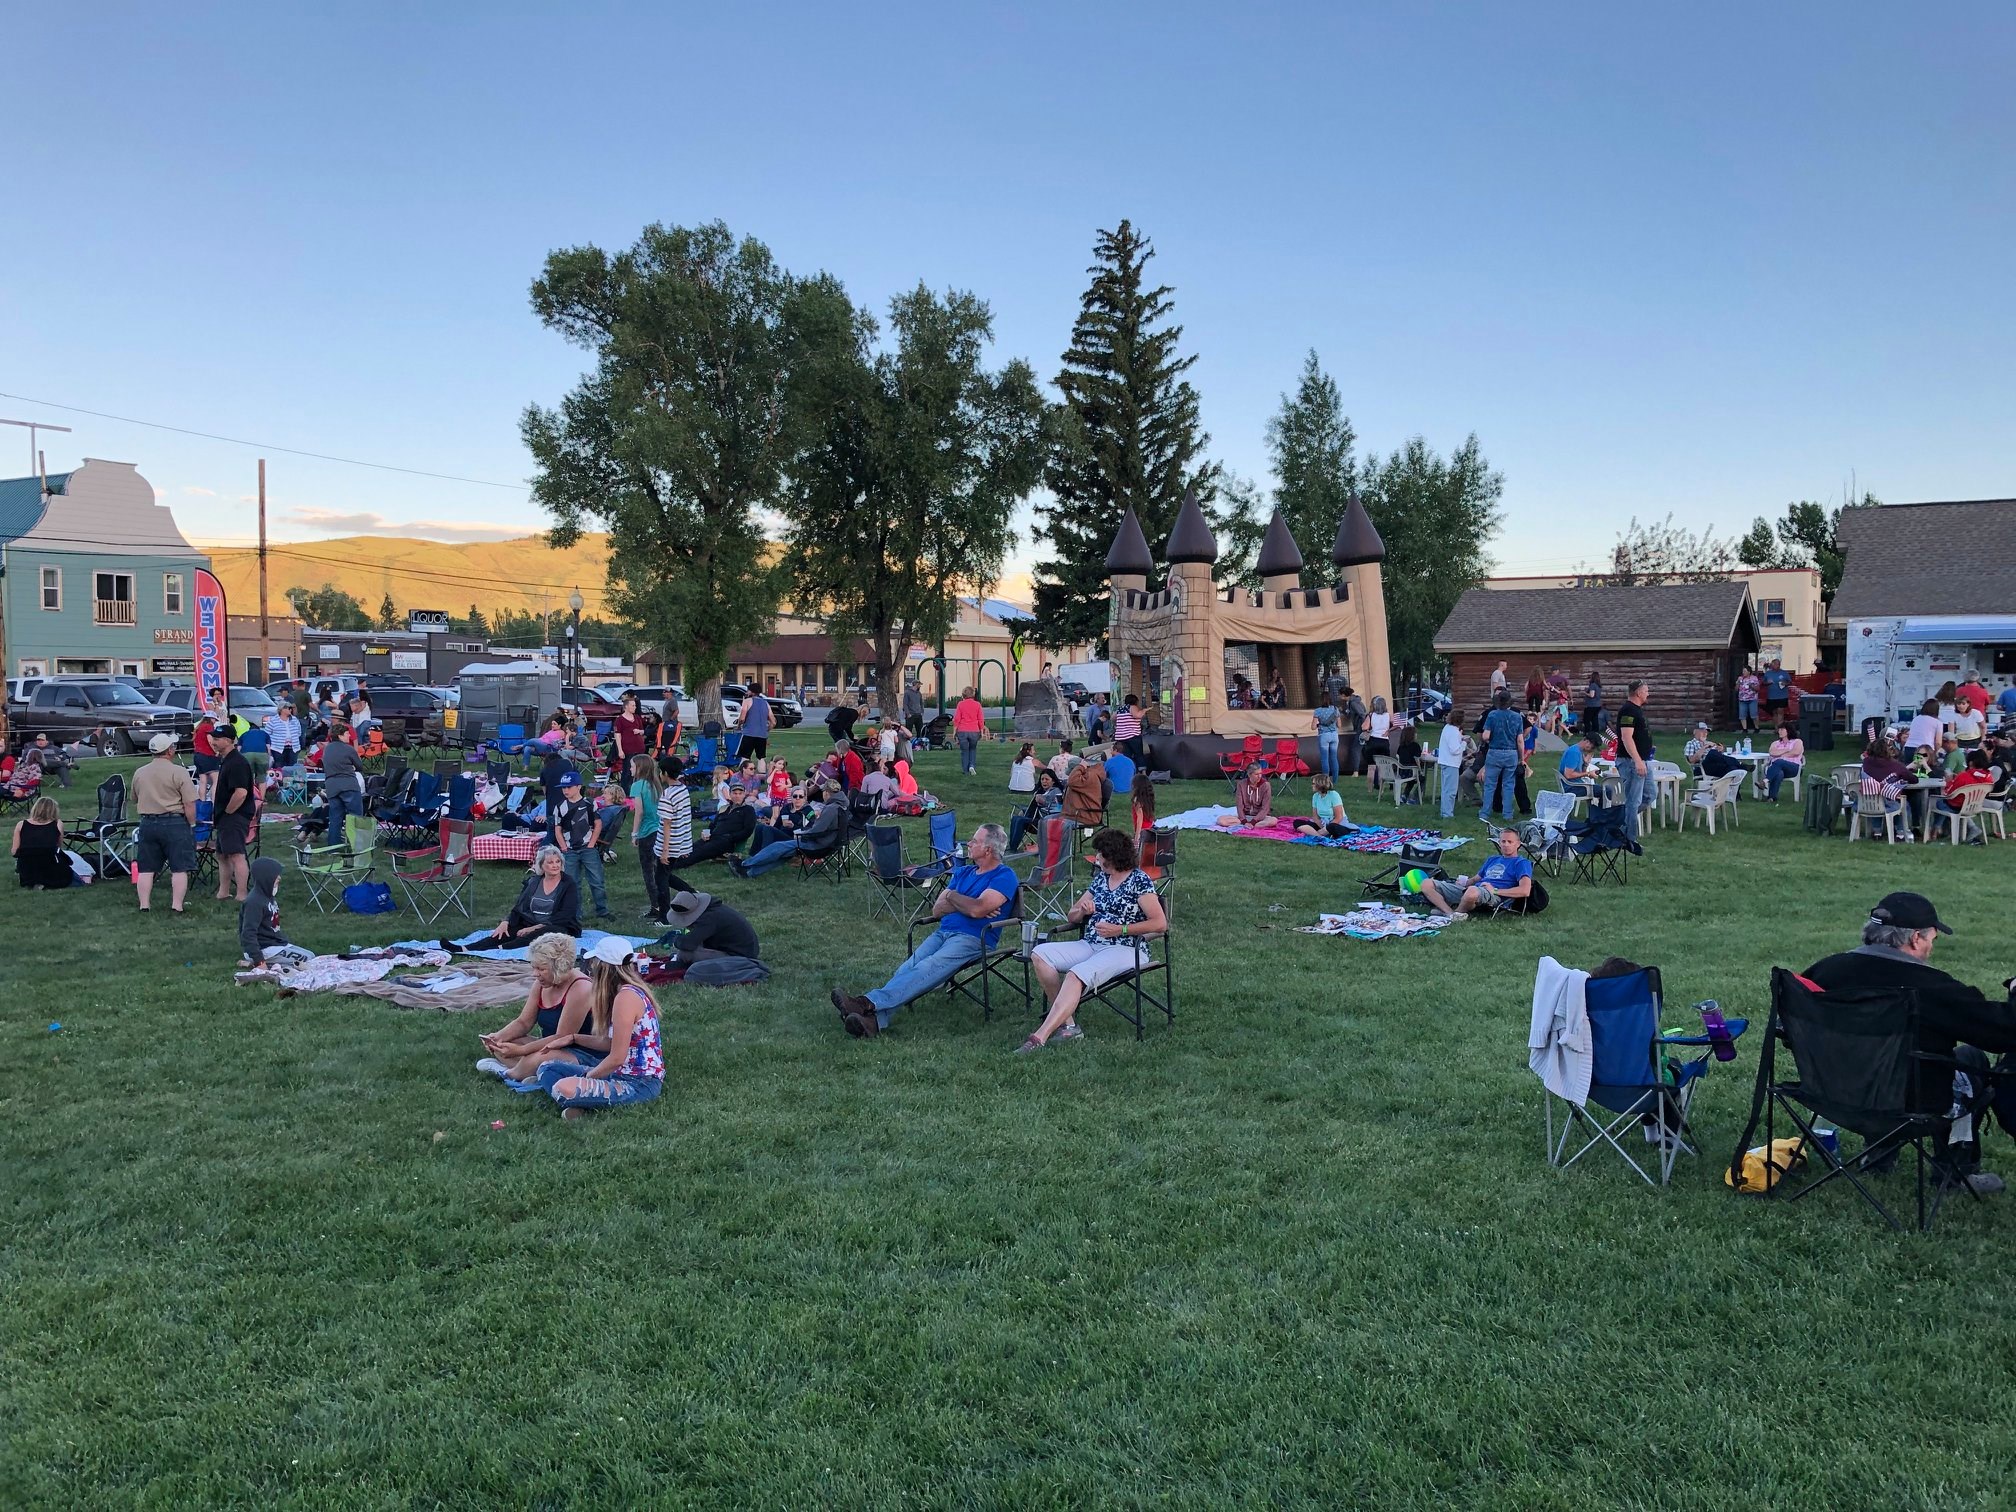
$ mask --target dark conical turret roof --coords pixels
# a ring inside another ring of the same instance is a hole
[[[1358,494],[1354,491],[1350,496],[1347,509],[1337,531],[1332,555],[1334,564],[1340,568],[1383,561],[1385,554],[1383,541],[1371,521]]]
[[[1304,565],[1304,559],[1283,516],[1277,508],[1266,530],[1257,561],[1257,570],[1262,579],[1283,575],[1299,575]]]
[[[1149,575],[1153,569],[1153,561],[1144,532],[1134,511],[1130,507],[1125,510],[1120,527],[1106,556],[1105,565],[1108,575]]]
[[[1194,488],[1186,489],[1183,501],[1165,548],[1165,557],[1170,564],[1193,563],[1215,564],[1219,555],[1218,545],[1201,508]]]

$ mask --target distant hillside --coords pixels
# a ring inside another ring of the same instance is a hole
[[[488,615],[495,609],[518,609],[534,613],[564,609],[569,595],[578,587],[590,616],[603,611],[608,536],[589,533],[572,550],[555,551],[538,535],[498,542],[450,544],[408,538],[357,536],[304,543],[271,544],[268,553],[269,605],[274,612],[284,611],[286,589],[298,586],[312,591],[329,583],[352,594],[373,614],[388,591],[398,609],[439,609],[462,615],[472,603]],[[258,572],[255,548],[207,548],[233,613],[256,613]]]

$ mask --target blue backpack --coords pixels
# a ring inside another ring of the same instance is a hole
[[[344,906],[355,914],[381,914],[396,911],[396,904],[389,885],[382,882],[364,881],[345,886],[342,895]]]

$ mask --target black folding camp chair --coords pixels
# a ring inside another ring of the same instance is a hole
[[[1573,868],[1571,882],[1587,882],[1593,885],[1608,881],[1628,885],[1628,859],[1638,849],[1625,828],[1625,810],[1622,805],[1600,805],[1592,802],[1587,817],[1570,820],[1565,827],[1568,855]]]
[[[1084,993],[1079,1006],[1095,1001],[1104,1003],[1135,1028],[1137,1040],[1144,1038],[1149,1011],[1160,1011],[1172,1027],[1175,1019],[1176,992],[1173,965],[1173,885],[1166,874],[1154,887],[1169,927],[1158,936],[1131,936],[1125,941],[1137,954],[1134,969]]]
[[[885,910],[895,922],[909,926],[929,911],[938,890],[950,873],[926,867],[912,867],[905,864],[902,830],[894,824],[869,826],[866,832],[867,857],[866,873],[871,883],[870,918]]]
[[[97,791],[99,809],[93,819],[64,831],[64,842],[71,848],[95,850],[94,864],[99,875],[105,877],[127,872],[135,847],[136,822],[126,819],[127,788],[124,776],[115,773],[100,784]]]
[[[1908,990],[1855,994],[1811,991],[1792,971],[1773,968],[1770,1023],[1761,1052],[1750,1119],[1731,1156],[1732,1178],[1740,1181],[1744,1156],[1762,1123],[1768,1170],[1764,1195],[1797,1200],[1842,1177],[1897,1231],[1904,1226],[1864,1180],[1886,1170],[1906,1148],[1914,1154],[1916,1227],[1922,1232],[1930,1227],[1947,1192],[1958,1186],[1980,1199],[1953,1168],[1945,1148],[1953,1102],[1953,1074],[1962,1068],[1955,1058],[1919,1051],[1917,1001]],[[1782,1111],[1799,1132],[1803,1154],[1823,1168],[1820,1175],[1788,1191],[1789,1180],[1768,1165],[1777,1114]],[[1838,1148],[1840,1130],[1850,1131],[1864,1140],[1861,1152],[1844,1159]],[[1775,1062],[1780,1046],[1793,1060],[1794,1078],[1786,1080]],[[1833,1140],[1824,1140],[1818,1127],[1823,1119],[1837,1131]],[[1929,1166],[1936,1180],[1928,1205],[1927,1178]]]
[[[1033,1001],[1029,953],[1022,938],[1025,889],[1017,888],[1009,914],[992,933],[992,940],[983,932],[981,954],[955,972],[942,989],[947,995],[962,996],[982,1007],[983,1022],[991,1020],[993,998],[998,991],[1028,1008]],[[936,929],[937,921],[924,916],[913,920],[907,931],[907,948],[914,953],[921,929]]]

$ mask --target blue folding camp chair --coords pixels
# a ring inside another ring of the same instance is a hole
[[[709,785],[713,780],[713,770],[720,762],[721,743],[718,737],[703,735],[695,739],[693,760],[689,780],[696,774],[701,778],[701,785]]]
[[[728,765],[734,765],[739,759],[739,754],[742,738],[740,732],[726,734],[722,737],[723,759]]]
[[[959,842],[957,816],[955,811],[948,809],[932,813],[928,821],[928,838],[931,855],[929,860],[907,868],[909,874],[921,880],[940,875],[948,877],[956,865]]]
[[[476,788],[474,776],[464,774],[452,777],[448,784],[447,818],[458,821],[471,820]]]
[[[507,755],[520,755],[527,745],[526,729],[522,723],[500,723],[490,743],[492,748]]]
[[[1649,1185],[1666,1186],[1679,1153],[1698,1154],[1689,1117],[1693,1098],[1711,1063],[1713,1041],[1709,1035],[1662,1032],[1662,984],[1659,969],[1647,967],[1620,976],[1588,978],[1585,989],[1593,1068],[1587,1104],[1579,1104],[1543,1089],[1548,1158],[1551,1165],[1565,1169],[1601,1145],[1613,1150]],[[1649,1174],[1620,1139],[1635,1124],[1642,1125],[1649,1150],[1657,1149],[1657,1178]],[[1727,1033],[1733,1041],[1748,1027],[1745,1018],[1728,1019]],[[1585,1136],[1579,1148],[1569,1155],[1570,1133],[1579,1128]],[[1701,1053],[1688,1061],[1671,1052],[1697,1048]],[[1554,1128],[1558,1103],[1563,1124],[1557,1139]]]

